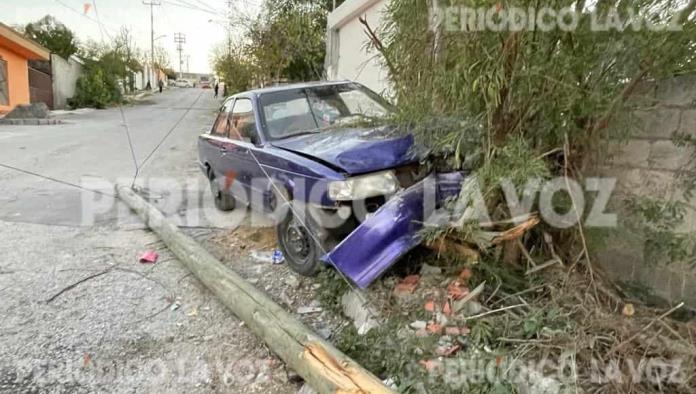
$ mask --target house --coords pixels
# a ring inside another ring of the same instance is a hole
[[[19,104],[31,104],[32,93],[30,89],[30,78],[29,61],[48,61],[51,53],[45,48],[22,35],[4,24],[0,23],[0,113],[8,112]],[[35,89],[42,89],[45,81],[39,80]],[[49,78],[47,87],[49,91],[53,89]]]
[[[379,31],[382,24],[382,14],[389,0],[347,0],[329,14],[327,21],[327,47],[325,65],[325,69],[328,79],[334,80],[347,79],[359,82],[379,93],[389,92],[388,73],[381,63],[377,51],[368,48],[369,39],[365,32],[365,26],[360,22],[360,18],[364,17],[372,30]]]

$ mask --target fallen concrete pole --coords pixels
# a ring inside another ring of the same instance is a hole
[[[158,210],[132,191],[128,186],[116,186],[118,197],[141,217],[148,227],[157,234],[167,246],[196,277],[204,284],[238,317],[260,338],[291,368],[295,371],[313,388],[321,393],[391,393],[392,391],[375,376],[318,336],[274,302],[265,294],[254,287],[237,274],[226,267],[191,238],[184,234]]]

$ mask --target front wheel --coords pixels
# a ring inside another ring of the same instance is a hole
[[[309,229],[304,226],[297,220],[293,214],[289,212],[276,227],[279,246],[289,267],[301,275],[306,276],[314,276],[319,270],[322,264],[319,258],[321,253],[317,244],[311,234]]]

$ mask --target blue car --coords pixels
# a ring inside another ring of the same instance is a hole
[[[279,246],[289,266],[302,275],[313,275],[324,264],[333,265],[361,287],[366,287],[401,256],[420,242],[418,231],[424,218],[423,196],[433,191],[438,201],[457,193],[462,174],[432,174],[428,165],[423,163],[412,134],[401,134],[395,126],[365,126],[389,115],[391,108],[380,96],[358,83],[345,81],[305,83],[247,91],[226,99],[211,130],[199,137],[199,163],[210,184],[216,207],[227,212],[242,204],[258,211],[275,213]]]

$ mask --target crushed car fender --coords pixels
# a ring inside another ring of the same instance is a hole
[[[324,262],[332,265],[355,283],[359,288],[366,288],[402,256],[422,242],[420,232],[424,219],[428,219],[445,200],[458,194],[464,175],[460,171],[429,176],[409,188],[398,193],[386,202],[381,208],[368,218],[331,251],[321,258]],[[428,200],[436,202],[432,207],[425,206]],[[424,198],[429,192],[435,199]]]

